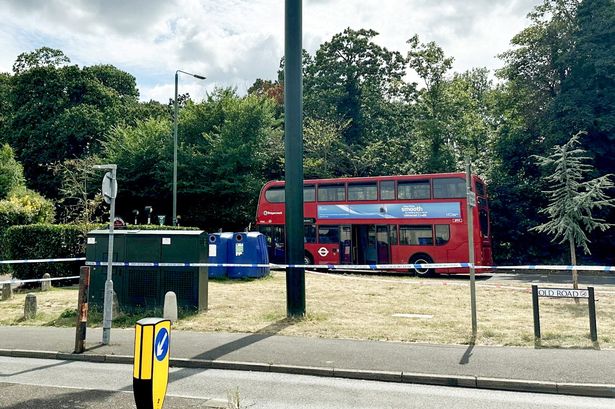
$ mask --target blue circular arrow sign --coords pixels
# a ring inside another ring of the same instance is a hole
[[[157,335],[155,340],[154,351],[157,360],[160,361],[164,360],[168,352],[169,348],[169,334],[166,328],[161,328]]]

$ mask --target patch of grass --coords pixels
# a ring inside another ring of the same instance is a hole
[[[217,331],[378,340],[450,344],[468,344],[471,337],[471,323],[468,282],[460,280],[427,280],[410,277],[392,277],[306,274],[306,317],[289,319],[286,315],[286,288],[284,272],[273,272],[269,278],[242,281],[224,280],[211,280],[209,284],[209,310],[201,312],[180,309],[178,322],[174,324],[174,329],[213,332]],[[478,345],[534,346],[532,304],[529,284],[520,290],[482,286],[478,283],[477,288]],[[589,335],[587,301],[583,300],[578,306],[570,299],[540,299],[543,347],[593,348]],[[0,302],[0,325],[42,325],[75,326],[76,289],[68,288],[39,294],[39,314],[35,320],[22,321],[24,293],[12,300]],[[615,295],[598,290],[596,305],[600,349],[615,348]],[[132,312],[114,320],[114,327],[131,327],[142,317],[162,315],[162,310]],[[88,326],[101,326],[102,312],[91,309]],[[394,317],[393,314],[412,314],[431,315],[430,319]]]

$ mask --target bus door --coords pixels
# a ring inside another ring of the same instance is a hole
[[[380,225],[371,224],[367,225],[353,225],[353,261],[357,264],[385,264],[390,263],[390,255],[389,234],[387,225]]]
[[[356,264],[372,264],[376,263],[377,257],[377,253],[375,233],[375,225],[352,225],[352,246],[353,262]]]
[[[353,264],[352,239],[352,229],[350,225],[340,225],[340,264]]]
[[[389,226],[385,225],[376,225],[376,238],[377,256],[377,260],[378,264],[386,264],[390,263],[390,254],[389,231]]]

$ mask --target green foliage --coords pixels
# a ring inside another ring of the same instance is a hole
[[[5,199],[9,193],[17,188],[25,186],[25,181],[23,173],[23,168],[20,163],[15,160],[13,151],[9,145],[5,144],[0,147],[0,199]]]
[[[588,245],[589,240],[586,233],[597,229],[604,231],[614,225],[594,216],[592,212],[596,209],[615,206],[615,200],[606,193],[609,189],[614,189],[615,185],[610,179],[611,175],[607,175],[586,181],[586,176],[593,171],[593,167],[589,164],[590,158],[586,155],[586,151],[579,148],[581,133],[577,133],[565,144],[561,146],[557,145],[553,147],[551,156],[536,156],[541,167],[552,169],[552,173],[544,177],[551,189],[544,192],[549,198],[550,205],[540,211],[548,215],[549,221],[534,228],[537,232],[546,233],[552,236],[552,240],[561,243],[571,243],[571,250],[574,251],[574,247],[580,246],[587,254],[591,254]],[[573,253],[573,263],[576,258]]]
[[[311,178],[329,178],[347,175],[357,174],[358,170],[353,167],[355,163],[352,150],[343,142],[343,127],[337,126],[322,120],[306,118],[304,125],[303,140],[304,138],[304,176],[306,179]]]
[[[85,252],[85,239],[84,230],[88,229],[77,225],[34,224],[26,226],[12,226],[5,232],[5,258],[12,259],[64,258],[75,257],[82,257]],[[17,279],[28,279],[41,278],[45,273],[49,273],[52,277],[63,277],[79,275],[79,263],[73,262],[63,262],[59,263],[15,264],[10,266],[13,277]]]
[[[169,120],[159,119],[152,119],[144,121],[138,121],[135,126],[121,125],[114,127],[102,143],[103,157],[106,162],[118,164],[118,179],[119,191],[118,196],[125,200],[131,201],[136,197],[149,201],[170,196],[172,177],[172,170],[173,146],[171,124]]]
[[[342,33],[334,35],[331,41],[323,43],[317,51],[313,59],[308,60],[304,78],[305,96],[304,106],[307,115],[334,123],[349,123],[343,130],[344,142],[349,145],[369,143],[372,133],[379,137],[384,129],[374,129],[378,122],[369,120],[377,117],[385,102],[404,97],[409,87],[401,80],[405,74],[404,59],[399,52],[391,51],[376,44],[373,39],[379,34],[372,30],[353,30],[348,28]]]
[[[271,101],[253,95],[241,98],[230,92],[220,92],[211,96],[203,105],[212,105],[202,110],[216,113],[217,122],[202,125],[207,130],[203,131],[202,138],[198,145],[186,146],[181,159],[182,166],[180,172],[182,182],[178,184],[178,190],[184,194],[178,197],[178,213],[185,215],[185,222],[211,228],[226,226],[233,229],[243,228],[253,220],[258,194],[272,167],[279,166],[279,158],[272,156],[270,148],[280,141],[280,131],[275,129],[274,106]]]
[[[13,73],[20,74],[30,69],[44,67],[58,67],[71,62],[70,59],[60,50],[47,47],[43,47],[30,52],[21,53],[17,58],[13,66]]]
[[[450,100],[445,97],[446,75],[452,66],[453,58],[444,57],[444,51],[434,42],[423,44],[419,42],[419,37],[416,35],[407,41],[411,48],[408,54],[408,63],[425,83],[425,88],[419,92],[417,119],[417,129],[418,139],[415,147],[417,151],[417,157],[423,158],[422,166],[418,169],[420,173],[433,173],[450,171],[455,167],[453,148],[454,139],[452,139],[448,128],[449,117],[452,111],[449,105]]]
[[[12,114],[7,124],[4,138],[15,150],[18,158],[24,167],[29,186],[49,197],[56,198],[59,192],[59,182],[50,169],[59,163],[99,152],[99,142],[112,126],[123,121],[132,119],[130,115],[138,113],[136,82],[133,76],[108,65],[81,68],[65,64],[70,61],[60,51],[43,48],[31,53],[25,53],[18,57],[8,91]]]
[[[37,223],[49,223],[53,221],[54,217],[54,207],[52,203],[35,192],[21,188],[11,192],[6,199],[0,201],[0,234],[11,226],[32,224]]]

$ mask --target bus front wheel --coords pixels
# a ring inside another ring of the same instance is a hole
[[[413,256],[409,259],[409,264],[429,264],[434,262],[431,257],[425,254],[417,254]],[[416,267],[409,270],[414,273],[419,277],[431,277],[435,275],[434,269],[428,268],[420,268]]]
[[[307,265],[313,265],[313,260],[310,254],[309,253],[305,253],[304,256],[304,264]]]

